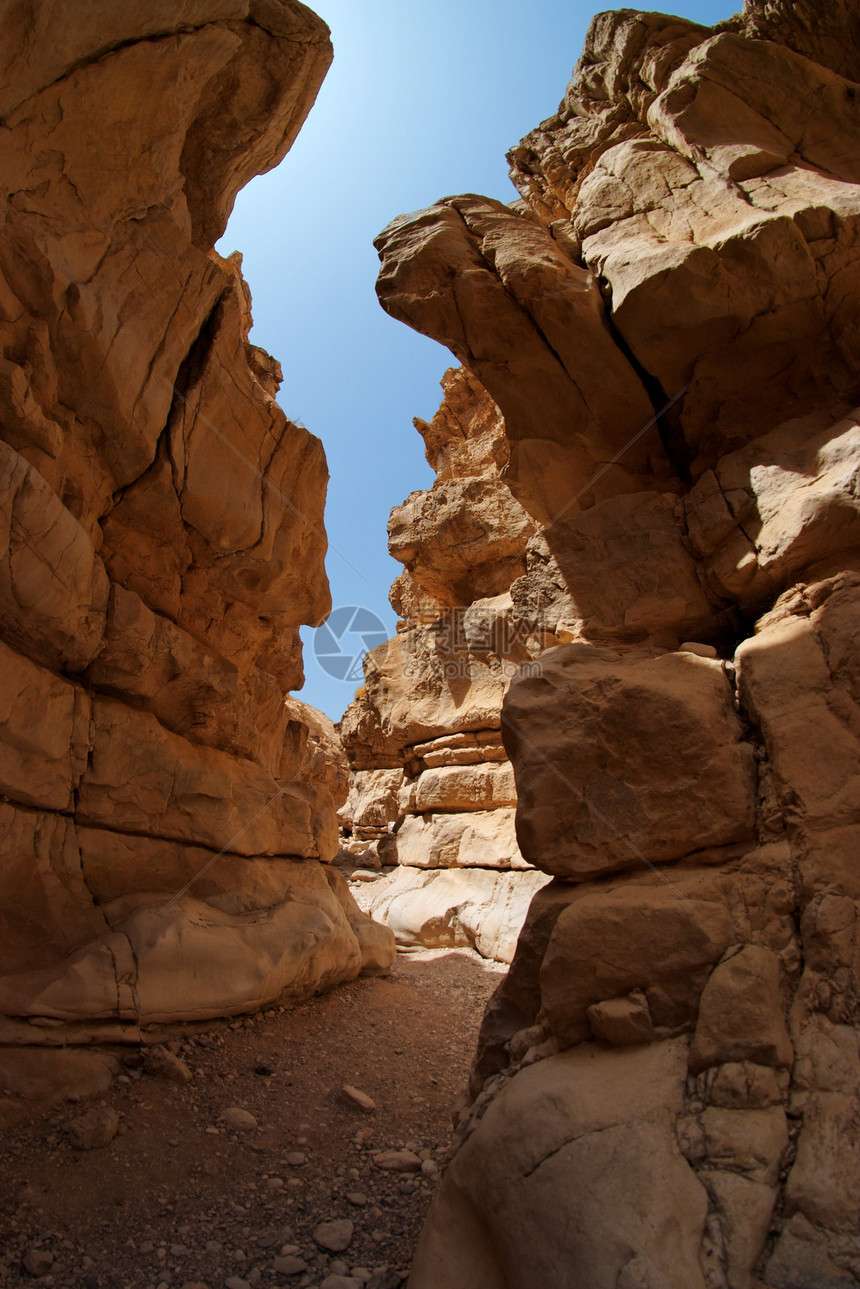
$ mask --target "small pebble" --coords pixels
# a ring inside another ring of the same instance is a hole
[[[143,1068],[149,1076],[181,1084],[190,1082],[193,1077],[192,1072],[185,1062],[165,1046],[156,1045],[146,1051],[144,1057]]]
[[[376,1270],[367,1285],[367,1289],[399,1289],[404,1277],[398,1272],[385,1267]]]
[[[77,1150],[89,1150],[106,1146],[115,1138],[120,1123],[119,1117],[113,1110],[106,1107],[96,1107],[83,1116],[66,1124],[66,1129],[71,1145]]]
[[[422,1161],[410,1148],[399,1150],[391,1150],[381,1152],[372,1156],[373,1163],[376,1167],[385,1171],[408,1172],[420,1171]]]
[[[372,1113],[376,1108],[376,1102],[367,1094],[353,1085],[345,1084],[342,1089],[342,1091],[347,1100],[365,1113]]]
[[[48,1274],[55,1261],[54,1254],[46,1250],[35,1248],[29,1250],[22,1260],[25,1270],[32,1276],[40,1278]]]
[[[338,1219],[333,1221],[323,1222],[316,1227],[313,1237],[315,1242],[318,1246],[331,1252],[341,1252],[347,1248],[352,1240],[354,1232],[354,1224],[348,1219]]]
[[[251,1131],[257,1128],[257,1121],[254,1115],[241,1107],[228,1107],[219,1117],[219,1122],[236,1131]]]
[[[272,1263],[273,1270],[277,1273],[287,1276],[293,1276],[302,1273],[308,1269],[308,1263],[303,1259],[293,1254],[276,1257]]]

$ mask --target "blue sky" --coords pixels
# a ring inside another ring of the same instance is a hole
[[[251,182],[240,195],[219,251],[241,250],[253,298],[254,340],[281,360],[285,377],[279,400],[286,413],[323,439],[331,472],[326,522],[330,543],[327,567],[335,607],[359,606],[370,611],[393,634],[395,618],[386,596],[400,568],[386,553],[388,511],[414,490],[429,487],[433,478],[411,418],[430,418],[440,402],[439,379],[453,359],[444,348],[386,317],[373,292],[379,262],[371,241],[391,219],[447,195],[473,191],[509,202],[517,196],[507,176],[506,151],[556,109],[580,52],[587,26],[597,8],[577,0],[319,0],[314,6],[331,27],[336,59],[297,143],[278,169]],[[315,655],[313,632],[305,631],[305,699],[338,720],[360,682],[353,666],[344,681],[328,675]],[[674,4],[673,12],[706,24],[728,16],[740,5],[709,0]],[[345,653],[356,654],[371,619],[363,616],[357,635],[346,613],[337,620]]]

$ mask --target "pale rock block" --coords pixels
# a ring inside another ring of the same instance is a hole
[[[452,766],[427,769],[418,777],[410,807],[413,812],[420,814],[444,811],[492,810],[516,805],[516,795],[513,768],[509,763],[499,764],[483,764],[472,766]]]
[[[348,798],[339,812],[339,818],[348,827],[361,826],[383,827],[396,821],[402,812],[400,806],[400,793],[404,789],[405,775],[403,769],[354,770],[350,777]]]
[[[361,955],[361,973],[365,975],[383,974],[393,966],[396,956],[396,942],[392,930],[371,918],[361,909],[353,896],[343,875],[331,865],[325,865],[324,870],[325,876],[333,893],[341,906],[351,929],[358,942]]]
[[[399,866],[389,876],[358,891],[361,907],[393,931],[398,943],[407,947],[422,945],[430,947],[472,947],[484,957],[510,963],[513,959],[518,937],[533,896],[549,879],[538,872],[500,872],[484,869],[428,869]]]
[[[508,806],[494,810],[480,809],[453,814],[441,813],[406,815],[395,836],[398,863],[412,867],[437,868],[471,867],[526,870],[532,867],[523,858],[518,849],[514,824],[514,810]]]

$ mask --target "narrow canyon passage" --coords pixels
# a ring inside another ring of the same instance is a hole
[[[321,441],[277,404],[282,366],[255,344],[241,257],[216,251],[238,189],[285,157],[333,58],[328,26],[299,0],[184,0],[180,6],[89,0],[80,25],[46,0],[14,0],[0,15],[10,67],[0,82],[0,1017],[0,1284],[91,1289],[534,1289],[858,1289],[860,1285],[860,318],[860,24],[856,0],[754,0],[717,25],[630,9],[596,15],[560,108],[508,153],[517,203],[468,193],[395,218],[376,239],[382,309],[454,354],[437,413],[416,423],[434,480],[390,513],[396,632],[365,655],[362,684],[338,723],[301,701],[303,628],[331,637],[318,656],[352,663],[326,577],[326,455]]]
[[[44,1284],[92,1289],[152,1289],[165,1285],[312,1286],[342,1274],[334,1289],[352,1289],[349,1277],[378,1289],[396,1289],[404,1277],[449,1144],[452,1108],[463,1089],[482,1012],[503,968],[465,949],[401,953],[389,977],[352,982],[290,1010],[272,1010],[244,1020],[205,1025],[172,1040],[164,1029],[148,1037],[168,1044],[192,1075],[186,1083],[144,1072],[139,1063],[147,1049],[111,1050],[122,1072],[103,1096],[45,1111],[31,1103],[22,1119],[3,1133],[4,1166],[0,1183],[0,1285],[31,1284],[38,1268]],[[111,1109],[120,1117],[118,1134],[102,1149],[80,1150],[72,1146],[67,1127],[95,1107]],[[355,1086],[373,1099],[376,1109],[364,1111],[343,1095],[343,1085]],[[221,1116],[233,1108],[254,1116],[248,1128],[231,1129]],[[378,1167],[387,1151],[417,1154],[396,1160],[406,1171]],[[327,1241],[321,1224],[350,1223]]]

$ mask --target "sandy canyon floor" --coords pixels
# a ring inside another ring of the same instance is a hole
[[[151,1076],[129,1063],[104,1097],[38,1114],[0,1132],[0,1283],[109,1289],[167,1289],[263,1286],[394,1289],[405,1280],[411,1255],[435,1186],[451,1127],[451,1112],[465,1081],[483,1009],[504,968],[460,950],[400,955],[389,977],[360,980],[286,1011],[271,1010],[252,1019],[217,1023],[169,1042],[171,1048],[194,1073],[184,1085]],[[121,1116],[119,1132],[107,1146],[86,1150],[72,1148],[66,1124],[101,1103]],[[373,1156],[406,1148],[419,1157],[422,1167],[404,1173],[380,1168]],[[354,1106],[342,1092],[345,1083],[357,1087],[376,1102],[371,1112]],[[257,1127],[232,1129],[221,1118],[231,1108],[253,1115]]]

